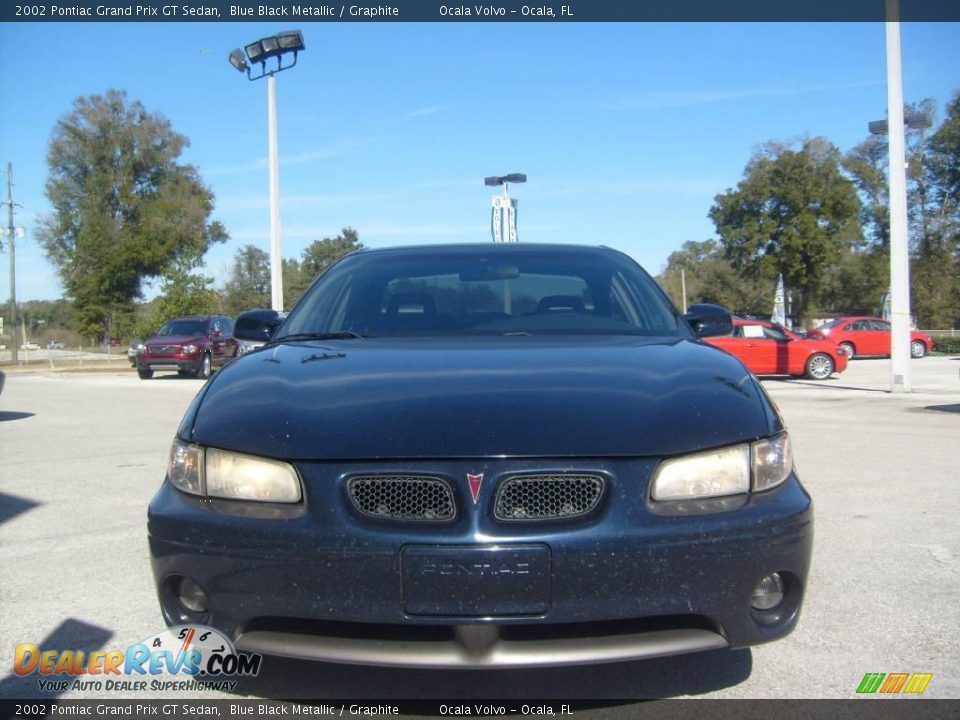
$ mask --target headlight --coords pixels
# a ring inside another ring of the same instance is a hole
[[[753,489],[757,492],[767,490],[776,487],[784,482],[793,468],[792,446],[787,433],[782,433],[774,437],[756,442],[751,445],[752,451]]]
[[[203,450],[198,446],[185,443],[175,438],[170,452],[167,473],[171,483],[177,488],[185,492],[197,495],[203,495],[202,471],[203,463]]]
[[[651,498],[656,501],[686,500],[719,497],[746,493],[750,490],[760,492],[777,487],[786,480],[793,468],[792,450],[788,434],[782,433],[774,437],[754,442],[669,460],[662,463],[655,472],[652,483]]]
[[[750,454],[748,444],[706,452],[666,461],[660,465],[654,476],[652,488],[652,500],[659,501],[714,497],[745,493],[749,490]]]
[[[301,496],[299,480],[292,466],[286,463],[258,458],[222,450],[210,448],[206,450],[205,477],[207,494],[211,496],[232,499],[287,503],[299,502]]]
[[[171,449],[167,475],[174,487],[191,494],[230,499],[283,503],[295,503],[301,500],[300,481],[292,465],[285,463],[212,448],[204,448],[175,439]]]
[[[196,353],[198,349],[197,345],[190,344],[182,347],[182,351],[184,354],[191,355]]]

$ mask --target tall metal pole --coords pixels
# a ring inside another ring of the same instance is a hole
[[[276,82],[274,75],[270,74],[267,85],[268,89],[269,176],[270,192],[270,229],[271,251],[270,261],[271,281],[271,307],[278,312],[283,311],[282,267],[280,225],[278,149],[277,131]]]
[[[681,267],[681,277],[682,295],[682,299],[683,313],[686,314],[687,310],[687,295],[685,275],[685,269]]]
[[[14,215],[14,205],[12,193],[12,163],[8,162],[7,167],[8,195],[8,228],[9,232],[8,239],[10,275],[10,307],[11,327],[10,332],[12,340],[11,346],[12,362],[18,362],[18,353],[17,336],[18,320],[15,287],[15,238]]]
[[[910,354],[910,324],[911,318],[905,159],[905,139],[899,16],[899,0],[887,0],[886,9],[887,96],[888,101],[889,143],[890,250],[891,322],[891,393],[911,392]]]

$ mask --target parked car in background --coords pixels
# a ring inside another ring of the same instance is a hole
[[[889,356],[891,352],[891,326],[889,321],[874,317],[855,316],[838,318],[806,332],[808,337],[828,340],[838,345],[851,358],[862,356]],[[933,339],[924,333],[912,330],[910,340],[910,353],[913,358],[922,358],[933,349]]]
[[[157,370],[174,370],[183,376],[208,378],[214,367],[221,367],[236,356],[237,343],[233,336],[233,320],[227,316],[213,315],[199,315],[175,318],[165,323],[156,334],[146,340],[142,349],[137,352],[136,363],[138,374],[141,379],[150,379]]]
[[[50,340],[47,344],[47,349],[65,349],[65,342],[58,340]]]
[[[40,350],[40,345],[35,342],[31,341],[29,342],[23,343],[20,347],[21,350]]]
[[[271,334],[287,316],[286,312],[278,312],[268,309],[255,309],[239,314],[235,321],[235,335],[245,339],[238,339],[237,352],[238,356],[262,347],[268,341]]]
[[[785,375],[822,380],[829,378],[833,373],[841,373],[847,368],[847,356],[837,348],[837,344],[824,340],[809,339],[771,322],[767,321],[738,318],[733,318],[733,332],[730,336],[708,337],[705,341],[738,357],[756,375]]]
[[[606,248],[490,242],[358,251],[338,260],[309,289],[282,323],[273,310],[237,320],[239,338],[268,344],[229,363],[189,407],[172,444],[166,476],[148,510],[149,544],[158,600],[167,625],[202,624],[223,633],[241,651],[343,663],[443,668],[495,668],[611,662],[758,644],[784,637],[796,625],[806,587],[813,531],[811,499],[799,481],[784,421],[761,385],[736,358],[700,341],[706,334],[731,332],[730,316],[720,307],[682,317],[653,279],[626,255]]]
[[[137,356],[139,352],[145,345],[139,340],[136,339],[131,342],[127,352],[128,358],[131,364],[134,369],[137,365]]]

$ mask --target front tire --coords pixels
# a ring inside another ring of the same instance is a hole
[[[142,380],[152,379],[154,372],[150,369],[145,369],[137,368],[138,377]]]
[[[849,360],[854,358],[856,353],[855,347],[852,343],[848,342],[844,342],[839,344],[839,349],[843,351],[846,355]]]
[[[204,353],[202,356],[200,366],[197,371],[196,378],[207,380],[210,377],[212,369],[211,358],[209,353]]]
[[[915,340],[911,342],[911,358],[920,358],[924,357],[927,353],[927,348],[924,342],[919,340]]]
[[[816,380],[824,380],[829,378],[833,373],[835,369],[835,365],[833,359],[824,353],[817,353],[810,356],[807,361],[806,366],[806,377]]]

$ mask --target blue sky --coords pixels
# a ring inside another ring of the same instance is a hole
[[[626,251],[655,275],[682,242],[715,237],[707,213],[715,195],[736,184],[757,145],[822,134],[845,151],[864,139],[867,122],[885,116],[885,33],[882,23],[808,24],[653,24],[301,23],[307,47],[296,68],[278,76],[280,173],[283,255],[294,258],[309,243],[352,225],[369,247],[489,240],[490,189],[482,185],[483,176],[526,171],[529,183],[511,188],[519,203],[520,241],[605,244]],[[208,252],[206,272],[221,286],[236,250],[247,242],[269,249],[266,81],[249,82],[226,63],[231,48],[293,26],[267,23],[0,24],[0,151],[6,200],[5,162],[13,162],[18,222],[28,233],[17,245],[17,301],[58,298],[62,287],[34,238],[35,218],[49,210],[43,193],[46,149],[54,124],[76,97],[117,88],[168,118],[192,143],[182,159],[197,166],[218,200],[213,217],[225,223],[232,240]],[[960,24],[903,24],[902,33],[905,99],[935,98],[939,111],[960,85]],[[0,259],[0,297],[10,297],[6,251]]]

